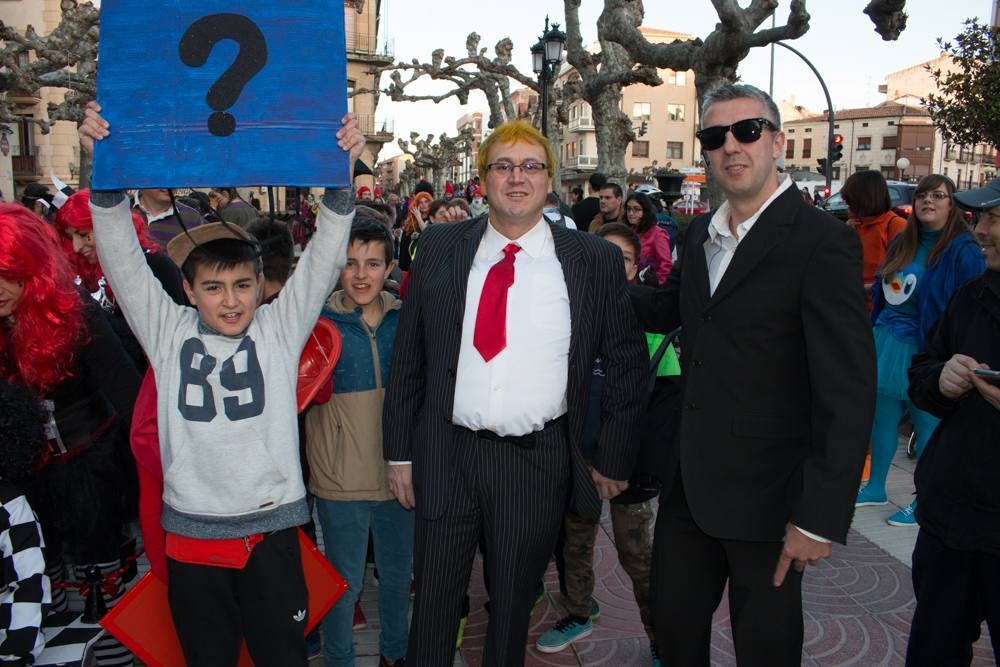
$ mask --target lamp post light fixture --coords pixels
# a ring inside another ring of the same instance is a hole
[[[566,40],[566,34],[559,29],[559,23],[554,23],[550,29],[548,16],[546,16],[544,31],[536,44],[531,47],[533,70],[539,78],[542,132],[547,138],[548,134],[548,88],[554,79],[558,66],[562,59],[563,51]]]
[[[899,179],[905,181],[905,171],[909,168],[911,163],[908,158],[904,157],[900,157],[896,162],[896,167],[900,172]]]

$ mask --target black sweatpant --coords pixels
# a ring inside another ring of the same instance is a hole
[[[982,621],[986,621],[989,628],[995,659],[1000,660],[1000,557],[983,552],[950,549],[940,538],[920,527],[912,558],[912,578],[917,603],[910,631],[906,660],[907,667],[953,667],[970,665],[973,657],[973,644],[980,638]]]
[[[296,528],[289,528],[266,535],[264,540],[256,545],[244,569],[236,569],[184,563],[168,558],[168,598],[173,620],[188,667],[227,667],[236,665],[242,640],[246,639],[250,655],[256,667],[284,667],[305,666],[307,661],[304,634],[308,619],[308,601]]]

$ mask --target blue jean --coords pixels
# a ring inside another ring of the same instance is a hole
[[[379,641],[381,654],[392,661],[405,656],[407,651],[409,596],[412,568],[414,520],[413,513],[406,510],[396,501],[333,501],[316,497],[318,516],[324,540],[326,557],[349,586],[323,619],[324,662],[327,667],[350,667],[354,665],[353,612],[363,584],[369,529],[373,535],[376,566],[379,574],[379,611],[381,627]]]

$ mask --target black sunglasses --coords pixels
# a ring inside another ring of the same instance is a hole
[[[731,131],[735,139],[741,143],[753,143],[760,139],[764,127],[777,131],[776,125],[771,121],[765,118],[751,118],[739,121],[729,126],[714,126],[702,129],[696,133],[704,151],[711,151],[720,148],[725,142],[726,132]]]

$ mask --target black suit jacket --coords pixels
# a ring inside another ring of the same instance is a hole
[[[691,514],[705,533],[724,539],[781,540],[788,522],[828,539],[845,542],[872,424],[875,390],[875,355],[863,288],[861,246],[856,231],[805,202],[793,186],[773,201],[742,240],[713,296],[709,294],[708,268],[704,249],[711,213],[692,221],[681,258],[663,286],[655,291],[633,290],[640,321],[649,329],[666,331],[682,324],[683,398],[677,458]]]
[[[410,283],[398,325],[384,405],[384,453],[387,460],[412,461],[417,510],[427,519],[440,517],[451,498],[456,427],[451,422],[469,271],[487,225],[487,214],[468,221],[430,226],[421,234],[419,253],[411,268]],[[603,359],[606,376],[602,400],[603,424],[594,468],[613,480],[629,479],[638,445],[638,428],[643,409],[648,352],[627,297],[622,255],[616,246],[594,236],[550,225],[568,293],[572,323],[567,382],[567,425],[572,455],[572,496],[574,512],[597,519],[600,513],[600,500],[579,447],[594,362],[599,354]]]

